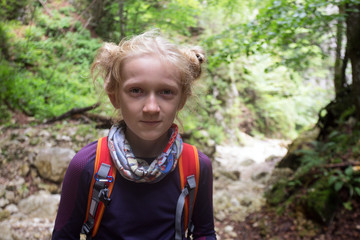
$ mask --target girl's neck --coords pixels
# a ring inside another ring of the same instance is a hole
[[[169,140],[169,132],[167,132],[159,138],[155,140],[144,140],[140,138],[134,134],[130,133],[129,129],[125,129],[125,136],[128,141],[130,145],[134,155],[139,158],[154,158],[160,155],[166,146]]]

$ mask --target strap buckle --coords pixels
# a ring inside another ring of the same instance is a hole
[[[105,206],[108,206],[111,201],[111,198],[107,197],[109,196],[109,190],[106,186],[106,188],[100,190],[99,194],[98,196],[100,201],[104,203]]]
[[[189,176],[187,178],[186,188],[187,187],[191,190],[196,188],[196,183],[195,176],[193,175]]]
[[[87,222],[83,224],[81,231],[82,234],[86,234],[86,235],[90,234],[93,228],[94,227],[92,227],[87,223],[89,222]]]

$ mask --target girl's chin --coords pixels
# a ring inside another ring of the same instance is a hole
[[[160,135],[158,134],[156,135],[148,135],[138,136],[142,141],[153,142],[162,141],[164,139],[168,139],[164,137],[164,134]]]

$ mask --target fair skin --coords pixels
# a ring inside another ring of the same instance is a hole
[[[166,146],[169,139],[169,135],[168,131],[172,124],[178,111],[184,106],[186,99],[183,95],[178,73],[175,67],[169,64],[160,61],[158,57],[151,55],[145,55],[131,58],[125,62],[122,71],[122,80],[119,91],[117,91],[118,97],[117,102],[114,94],[109,94],[109,98],[115,108],[120,109],[124,120],[127,126],[125,135],[130,144],[135,156],[146,158],[158,156]]]

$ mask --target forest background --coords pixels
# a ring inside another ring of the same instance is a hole
[[[332,204],[352,211],[354,199],[359,199],[360,193],[359,160],[360,152],[360,98],[360,0],[354,0],[247,0],[210,0],[206,1],[188,0],[140,1],[80,0],[76,1],[6,0],[0,2],[0,124],[4,127],[16,127],[19,113],[25,115],[34,125],[51,120],[75,108],[82,108],[97,105],[91,112],[94,116],[114,116],[110,104],[100,90],[102,82],[92,84],[89,69],[97,49],[106,41],[118,43],[122,38],[156,28],[176,43],[202,46],[208,55],[203,78],[198,84],[194,97],[180,116],[185,134],[190,141],[207,145],[243,142],[241,132],[260,138],[280,138],[293,140],[317,129],[315,138],[296,146],[294,152],[288,155],[280,165],[290,167],[294,172],[290,179],[279,181],[268,194],[269,203],[282,209],[295,205],[305,205],[319,213],[314,218],[328,224],[335,211],[323,213],[326,207]],[[313,200],[322,200],[316,207]]]

